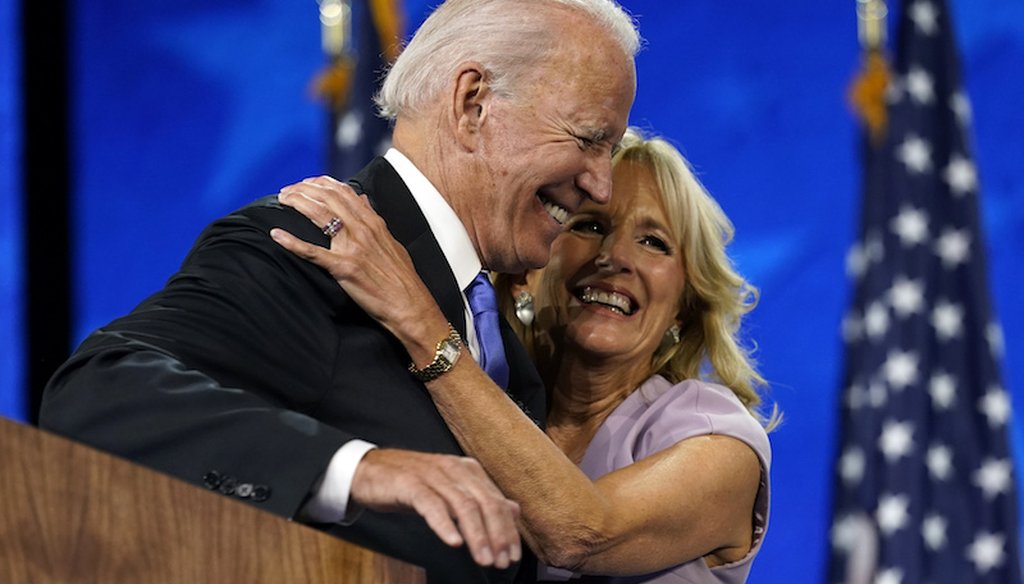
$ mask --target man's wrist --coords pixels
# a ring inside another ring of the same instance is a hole
[[[338,523],[344,525],[350,525],[358,518],[360,509],[350,500],[352,482],[358,465],[367,452],[375,448],[374,444],[358,439],[354,439],[343,445],[332,457],[319,484],[314,489],[309,500],[303,507],[300,514],[303,519],[318,523]]]

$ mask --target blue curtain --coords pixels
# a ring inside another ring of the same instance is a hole
[[[23,420],[27,419],[25,408],[26,396],[22,388],[22,368],[23,352],[22,313],[17,307],[21,306],[23,280],[20,171],[21,162],[20,151],[21,138],[19,89],[21,60],[18,3],[14,0],[0,0],[0,416]]]

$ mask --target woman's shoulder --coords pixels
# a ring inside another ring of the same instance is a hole
[[[638,420],[648,438],[664,446],[666,442],[673,442],[701,435],[716,434],[734,437],[750,445],[763,461],[766,467],[770,464],[770,444],[766,432],[760,423],[728,387],[701,380],[688,379],[674,384],[659,375],[654,375],[639,387],[636,393],[643,413]]]

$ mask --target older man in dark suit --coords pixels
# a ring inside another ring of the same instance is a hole
[[[165,288],[87,339],[46,387],[40,425],[281,515],[322,525],[336,535],[426,567],[431,582],[484,582],[506,580],[520,553],[515,504],[504,499],[475,461],[465,458],[421,384],[438,376],[461,354],[490,361],[512,398],[539,421],[544,419],[544,391],[524,352],[502,320],[493,332],[502,338],[495,347],[484,324],[475,321],[465,292],[482,271],[514,272],[543,265],[565,218],[587,198],[602,202],[610,196],[610,151],[625,129],[635,89],[634,55],[639,41],[631,19],[611,0],[448,0],[428,18],[390,72],[378,101],[384,114],[395,119],[394,148],[352,179],[403,245],[455,329],[429,359],[411,360],[404,348],[351,301],[328,274],[279,247],[269,235],[275,227],[327,248],[343,225],[326,216],[321,227],[269,196],[209,225]],[[333,188],[331,178],[308,181],[304,188]],[[286,188],[281,200],[300,195]]]

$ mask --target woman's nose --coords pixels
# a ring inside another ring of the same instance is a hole
[[[603,239],[601,247],[595,260],[595,264],[600,270],[608,272],[616,272],[631,271],[633,267],[630,247],[628,238],[618,236],[614,233],[610,233]]]

